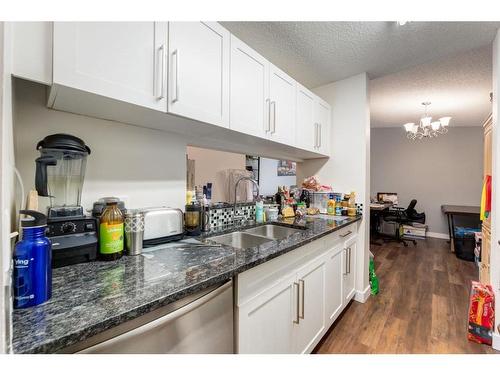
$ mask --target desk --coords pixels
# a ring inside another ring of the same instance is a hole
[[[379,232],[380,224],[380,218],[383,211],[388,209],[394,205],[391,203],[370,203],[371,229],[370,244],[379,246],[382,244],[375,241],[375,237],[377,237]]]
[[[480,206],[472,206],[450,205],[442,205],[441,209],[444,214],[447,215],[448,225],[450,240],[451,251],[455,253],[454,237],[455,231],[454,216],[477,216],[479,219],[480,211]]]

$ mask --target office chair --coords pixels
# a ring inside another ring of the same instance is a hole
[[[413,199],[410,203],[406,209],[402,207],[393,207],[389,209],[387,213],[383,214],[382,218],[385,222],[396,224],[395,236],[390,238],[385,238],[385,242],[394,241],[401,243],[406,247],[408,246],[407,241],[411,241],[416,247],[417,242],[413,239],[406,239],[402,238],[400,230],[401,226],[406,224],[410,224],[414,222],[425,224],[425,213],[419,213],[414,209],[417,203],[417,199]]]

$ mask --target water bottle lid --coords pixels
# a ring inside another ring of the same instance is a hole
[[[23,215],[31,216],[31,218],[25,218],[21,219],[21,225],[23,228],[32,227],[36,227],[45,226],[47,223],[47,218],[44,214],[37,211],[31,210],[19,210],[20,214],[25,214]]]

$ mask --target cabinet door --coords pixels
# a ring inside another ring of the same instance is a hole
[[[315,107],[315,95],[304,87],[297,83],[296,98],[296,143],[297,147],[315,152],[317,145],[317,135],[314,115]]]
[[[248,134],[264,137],[269,131],[269,62],[245,44],[235,37],[231,36],[230,92],[230,128]]]
[[[331,109],[329,105],[321,99],[317,98],[315,105],[315,121],[317,128],[318,126],[317,133],[318,131],[317,140],[317,150],[321,153],[325,155],[330,155],[330,139],[329,141],[330,133],[330,115]]]
[[[293,346],[293,331],[294,321],[297,315],[298,295],[298,286],[295,282],[295,275],[282,281],[281,281],[243,305],[238,307],[238,353],[256,353],[265,354],[269,353],[282,354],[292,353],[294,349]]]
[[[225,127],[229,127],[229,71],[230,33],[216,22],[169,22],[169,94],[168,111],[185,117]]]
[[[343,302],[343,274],[344,270],[343,265],[343,250],[341,244],[330,251],[327,255],[325,285],[325,304],[326,316],[325,318],[327,322],[332,323],[338,316],[342,310]]]
[[[53,63],[53,83],[82,90],[107,97],[166,112],[166,80],[165,73],[166,63],[165,59],[167,36],[167,23],[157,22],[54,22]]]
[[[290,145],[295,145],[295,136],[296,112],[295,108],[296,100],[296,83],[293,79],[273,65],[271,63],[270,68],[270,78],[269,82],[270,86],[270,139]]]
[[[346,305],[353,297],[355,293],[355,288],[356,250],[356,243],[357,237],[354,237],[349,240],[345,242],[344,249],[342,252],[343,256],[343,293],[344,305]]]
[[[319,341],[325,328],[325,268],[326,258],[322,257],[317,260],[307,265],[298,272],[297,276],[299,287],[299,324],[295,326],[295,353],[310,353],[315,346]]]

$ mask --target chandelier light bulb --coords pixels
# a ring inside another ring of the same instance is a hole
[[[436,121],[431,123],[432,130],[436,131],[440,128],[441,124],[439,121]]]
[[[443,127],[444,127],[448,126],[451,119],[451,117],[443,117],[439,119],[440,122]]]
[[[429,127],[431,125],[432,117],[430,116],[425,116],[427,117],[422,117],[421,119],[421,123],[423,127]]]
[[[403,125],[407,133],[408,132],[413,132],[415,123],[407,123]]]

